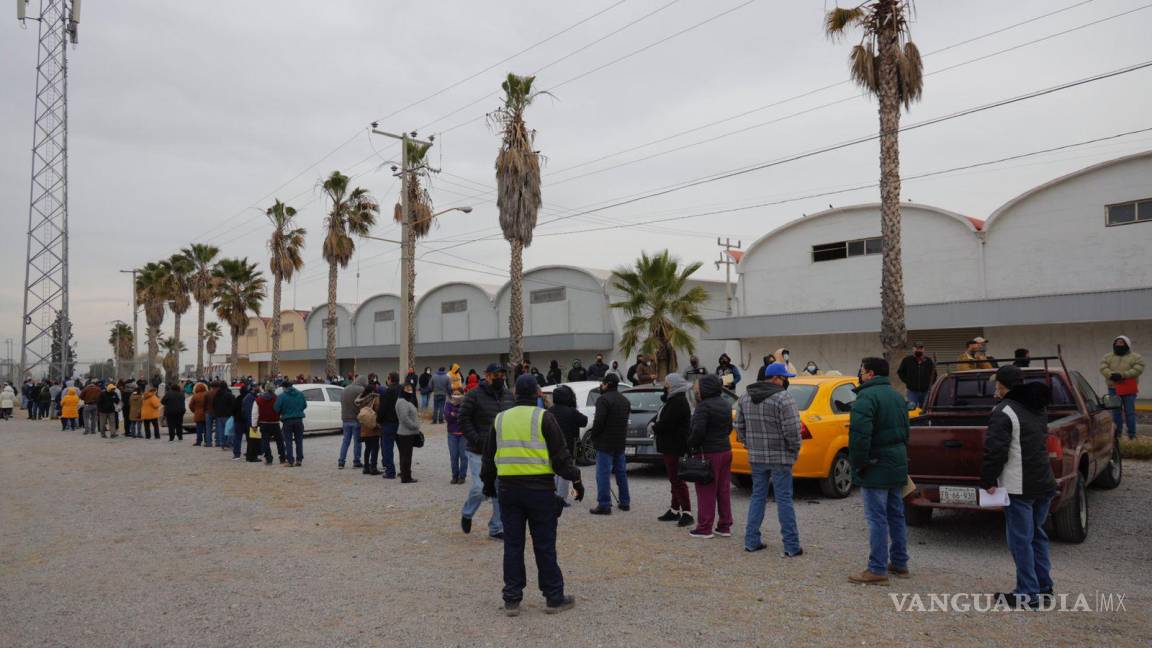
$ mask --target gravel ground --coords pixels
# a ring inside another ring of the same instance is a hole
[[[1152,550],[1148,504],[1152,494],[1152,464],[1130,462],[1119,490],[1090,492],[1091,534],[1083,545],[1052,544],[1053,573],[1060,593],[1124,593],[1126,611],[1106,613],[917,613],[896,611],[889,594],[999,591],[1011,588],[1014,574],[999,515],[939,514],[930,528],[910,530],[913,578],[884,587],[852,586],[845,576],[864,567],[867,539],[859,497],[825,500],[811,484],[798,486],[798,518],[805,556],[782,559],[774,511],[769,510],[765,537],[771,551],[746,555],[739,537],[700,541],[656,518],[668,502],[663,474],[645,466],[630,469],[634,510],[604,518],[586,514],[587,502],[561,519],[559,550],[569,592],[578,596],[575,610],[556,616],[544,616],[530,558],[525,614],[514,620],[500,614],[501,545],[484,534],[485,506],[472,536],[459,532],[459,508],[467,487],[450,485],[442,427],[428,428],[428,446],[417,451],[416,484],[405,485],[335,468],[339,437],[308,437],[303,468],[289,469],[229,461],[230,454],[162,440],[102,439],[59,431],[56,422],[0,422],[0,646],[162,646],[567,645],[871,645],[1148,645],[1152,634]],[[732,499],[739,531],[746,516],[748,493],[737,489]]]

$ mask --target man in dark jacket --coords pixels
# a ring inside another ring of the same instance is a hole
[[[341,392],[341,416],[343,437],[338,457],[338,470],[345,467],[347,454],[350,444],[353,449],[353,464],[355,468],[362,468],[361,456],[362,446],[360,435],[360,425],[358,419],[359,409],[356,405],[356,401],[364,392],[368,385],[368,376],[359,376]]]
[[[695,521],[691,513],[692,509],[687,483],[678,477],[679,459],[687,454],[687,442],[690,432],[692,414],[688,399],[688,392],[693,388],[693,384],[679,374],[673,373],[665,377],[665,392],[661,398],[664,403],[651,424],[657,452],[662,455],[667,477],[670,483],[671,501],[668,511],[656,518],[661,521],[676,521],[681,528],[692,525]]]
[[[504,533],[503,594],[505,615],[518,616],[526,580],[524,553],[526,541],[525,526],[530,530],[539,577],[539,586],[546,599],[546,613],[558,613],[573,607],[576,598],[565,594],[563,576],[558,564],[555,543],[560,504],[555,492],[555,478],[571,481],[576,490],[576,501],[582,500],[584,493],[579,471],[568,452],[560,425],[553,415],[535,406],[540,393],[538,382],[528,373],[517,379],[515,405],[498,415],[494,424],[486,427],[481,474],[484,495],[502,500],[501,513]]]
[[[589,511],[596,515],[607,515],[612,513],[610,483],[610,475],[615,475],[618,491],[618,505],[621,511],[630,511],[630,497],[626,469],[625,445],[628,422],[631,413],[630,402],[618,390],[619,378],[613,374],[608,374],[601,383],[602,394],[596,402],[594,418],[589,437],[596,451],[597,506]]]
[[[638,385],[636,375],[639,368],[646,363],[647,359],[644,354],[638,354],[636,363],[630,366],[627,371],[626,376],[627,382],[633,385]]]
[[[396,403],[403,393],[398,372],[391,372],[386,376],[384,388],[377,402],[377,423],[379,427],[381,453],[381,463],[384,479],[395,479],[396,475],[395,454],[396,437],[399,426],[399,421],[396,410]]]
[[[483,455],[494,421],[499,413],[512,407],[512,399],[506,388],[506,369],[501,363],[490,363],[485,372],[485,380],[466,394],[460,408],[459,420],[461,431],[467,441],[466,453],[468,462],[468,470],[471,481],[468,495],[461,512],[461,527],[464,533],[471,533],[472,519],[485,499],[483,482],[481,476]],[[498,498],[492,497],[493,514],[489,521],[489,536],[495,539],[503,539],[503,528]]]
[[[587,369],[587,380],[602,380],[607,373],[610,367],[603,361],[603,355],[598,353],[595,360]]]
[[[1001,399],[990,415],[984,446],[984,455],[981,471],[981,484],[991,495],[1002,487],[1009,494],[1009,503],[1005,516],[1008,544],[1016,566],[1016,585],[1010,595],[1000,595],[1010,604],[1020,607],[1037,603],[1040,595],[1052,593],[1047,535],[1043,528],[1057,484],[1052,472],[1047,448],[1048,420],[1046,408],[1051,399],[1051,389],[1042,382],[1024,383],[1022,368],[1012,365],[999,368],[995,375],[997,397]]]
[[[168,386],[161,401],[165,420],[169,431],[169,442],[178,439],[182,441],[183,427],[183,418],[186,411],[186,404],[184,392],[174,383]]]
[[[693,538],[707,539],[713,537],[713,526],[715,522],[715,535],[730,537],[733,520],[731,508],[731,470],[732,456],[730,440],[732,425],[732,408],[723,396],[723,389],[720,377],[706,374],[697,384],[700,400],[692,414],[691,429],[687,444],[690,453],[703,455],[712,467],[713,480],[706,484],[697,482],[695,486],[699,516],[696,528],[689,532]]]
[[[119,436],[114,425],[116,406],[120,403],[114,383],[109,383],[104,391],[101,392],[97,400],[97,409],[99,426],[100,432],[102,437],[106,437],[106,431],[111,431],[111,438],[115,438]]]
[[[572,364],[572,366],[567,375],[567,382],[581,382],[589,379],[587,372],[583,367],[581,362],[579,359],[575,359]]]
[[[906,356],[902,361],[897,371],[899,379],[905,384],[907,400],[922,408],[936,377],[935,362],[926,356],[924,342],[915,342],[913,354]]]
[[[853,482],[862,489],[865,514],[869,528],[870,550],[867,570],[849,576],[850,581],[862,584],[886,584],[889,574],[903,578],[909,577],[905,518],[902,492],[908,478],[907,446],[909,426],[906,399],[891,387],[888,362],[882,358],[863,358],[859,374],[861,384],[856,388],[857,398],[852,404],[849,434],[849,460],[852,465]]]
[[[229,450],[224,445],[224,439],[226,428],[227,420],[232,417],[235,404],[235,398],[229,386],[223,382],[219,382],[211,404],[212,412],[214,416],[215,440],[217,446],[223,450]]]
[[[581,429],[588,424],[587,417],[577,407],[575,394],[571,388],[560,384],[552,393],[552,407],[548,409],[560,426],[568,453],[575,459],[575,450]],[[565,506],[569,505],[568,499],[570,484],[565,478],[557,475],[556,482],[556,494],[565,500]]]

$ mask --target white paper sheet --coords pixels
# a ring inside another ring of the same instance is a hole
[[[987,508],[1006,507],[1009,503],[1009,497],[1005,488],[997,488],[995,493],[990,493],[982,488],[978,490],[978,500],[980,508]]]

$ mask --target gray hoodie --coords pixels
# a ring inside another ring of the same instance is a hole
[[[399,436],[414,436],[420,433],[420,424],[418,411],[415,405],[403,397],[399,397],[396,402],[396,412],[399,424],[396,434]]]
[[[341,395],[341,417],[343,422],[356,422],[359,409],[356,405],[357,398],[362,394],[368,383],[366,376],[361,376],[356,378],[353,384],[345,387]]]

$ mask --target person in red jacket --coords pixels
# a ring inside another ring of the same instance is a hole
[[[280,464],[286,463],[280,424],[280,416],[274,407],[277,397],[275,393],[275,384],[269,381],[265,383],[262,393],[256,398],[252,412],[252,426],[260,429],[262,450],[266,464],[272,464],[271,444],[275,443]]]

